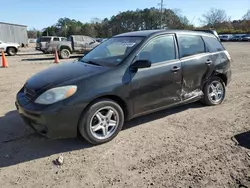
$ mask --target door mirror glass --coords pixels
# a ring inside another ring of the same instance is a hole
[[[145,68],[151,67],[151,61],[147,60],[138,60],[134,62],[131,66],[131,67],[136,69]]]

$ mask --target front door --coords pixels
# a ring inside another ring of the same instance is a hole
[[[151,61],[152,65],[148,68],[139,69],[135,72],[131,72],[131,82],[132,94],[134,106],[134,114],[136,115],[166,106],[176,103],[181,101],[181,91],[182,87],[181,82],[182,77],[181,70],[181,63],[177,56],[176,43],[174,35],[167,34],[169,35],[162,35],[154,38],[149,41],[138,54],[137,59],[147,59]]]

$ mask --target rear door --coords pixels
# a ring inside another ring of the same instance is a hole
[[[74,37],[73,35],[74,50],[75,51],[79,52],[83,52],[84,51],[86,46],[85,45],[85,37],[80,35],[75,35]]]
[[[198,95],[201,94],[202,86],[207,76],[211,70],[211,69],[210,65],[214,62],[213,61],[211,54],[209,53],[201,36],[197,35],[183,34],[178,34],[177,36],[180,55],[180,59],[182,64],[183,84],[183,100],[194,97],[198,94]]]
[[[85,37],[86,51],[90,51],[93,47],[94,48],[96,42],[93,38],[86,36]]]
[[[213,37],[209,37],[205,36],[203,38],[208,49],[211,54],[211,59],[212,63],[210,66],[210,72],[207,73],[207,77],[209,77],[212,73],[213,70],[215,70],[223,74],[223,73],[230,71],[230,59],[231,59],[229,55],[227,55],[228,53],[222,44]]]
[[[131,79],[132,95],[134,106],[134,113],[138,115],[139,114],[170,105],[179,102],[180,100],[182,86],[181,85],[181,63],[177,55],[176,41],[174,35],[169,34],[167,35],[162,35],[154,38],[149,41],[138,54],[137,59],[149,59],[152,63],[151,67],[148,68],[138,69],[137,72],[131,72]]]

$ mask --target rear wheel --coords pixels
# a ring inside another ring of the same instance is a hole
[[[79,127],[79,131],[84,138],[89,142],[93,144],[101,144],[109,141],[113,139],[120,131],[121,130],[124,123],[124,114],[122,108],[115,102],[109,99],[104,99],[97,101],[89,107],[83,115],[80,122]]]
[[[7,54],[11,56],[15,56],[17,52],[17,50],[13,47],[11,47],[7,49]]]
[[[224,101],[226,92],[225,84],[221,78],[217,77],[213,77],[209,79],[209,80],[205,85],[203,90],[204,94],[202,102],[206,104],[207,105],[212,106],[221,104]]]
[[[62,49],[60,52],[60,58],[65,59],[71,58],[70,57],[70,51],[67,49]]]

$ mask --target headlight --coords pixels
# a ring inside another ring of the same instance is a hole
[[[77,86],[71,85],[70,86],[66,86],[54,88],[51,89],[46,91],[39,96],[35,101],[35,103],[42,104],[52,104],[59,101],[63,100],[70,97],[71,96],[77,91]]]

